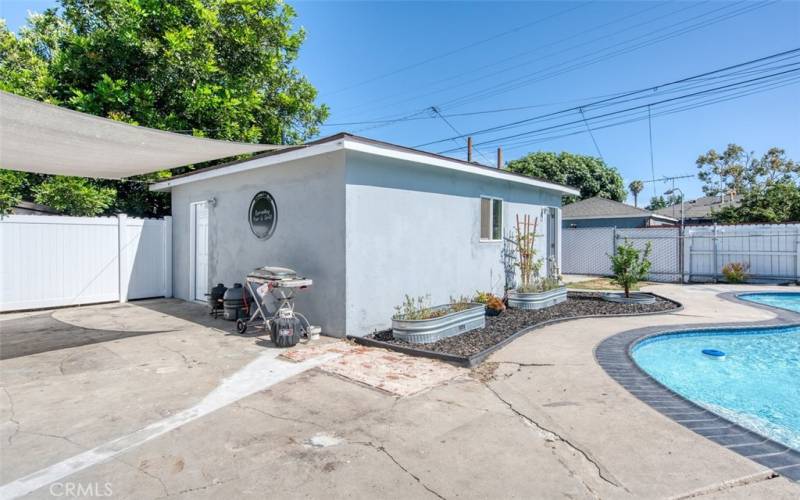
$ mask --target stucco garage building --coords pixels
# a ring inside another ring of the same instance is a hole
[[[266,265],[289,267],[315,280],[312,290],[299,296],[296,306],[328,335],[363,335],[388,326],[395,307],[406,296],[430,296],[433,304],[444,303],[452,297],[474,294],[477,289],[502,292],[506,277],[503,234],[513,228],[516,215],[529,214],[540,219],[539,255],[560,258],[560,208],[562,195],[578,193],[570,188],[493,168],[341,133],[313,143],[191,173],[153,185],[152,190],[171,191],[173,220],[173,296],[200,301],[212,284],[242,282],[248,271]],[[251,224],[251,205],[257,196],[257,204],[255,225]]]

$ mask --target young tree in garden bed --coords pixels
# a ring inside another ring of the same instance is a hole
[[[614,255],[610,256],[614,275],[612,279],[613,282],[624,288],[625,298],[630,297],[630,289],[640,281],[644,280],[648,275],[651,263],[648,259],[650,255],[652,246],[650,241],[647,242],[645,249],[643,253],[638,250],[626,239],[622,244],[618,245]]]

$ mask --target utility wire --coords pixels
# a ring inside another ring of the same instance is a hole
[[[438,108],[433,106],[429,109],[441,118],[452,130],[456,132],[456,134],[461,134],[444,116],[442,116]],[[492,162],[486,156],[478,147],[473,148],[478,152],[485,161],[487,161],[487,164],[490,164]]]
[[[618,100],[622,98],[633,96],[644,93],[648,91],[653,91],[695,80],[699,78],[728,71],[749,65],[789,54],[796,54],[800,53],[800,48],[793,49],[714,70],[656,85],[627,92],[620,95],[599,100],[581,105],[543,114],[536,116],[519,120],[504,124],[472,131],[456,137],[475,136],[524,124],[539,120],[543,118],[574,112],[581,108],[585,109]],[[417,148],[428,146],[444,142],[451,141],[450,137],[414,146]]]
[[[647,106],[648,120],[649,144],[650,152],[651,174],[651,178],[653,182],[653,193],[656,197],[655,177],[654,158],[653,144],[652,125],[651,106],[649,105]]]
[[[562,15],[582,8],[590,4],[590,2],[584,2],[576,6],[565,9],[550,15],[505,31],[489,37],[425,59],[391,71],[361,81],[355,84],[333,91],[329,95],[340,93],[386,78],[449,56],[508,35],[522,30]]]
[[[604,159],[597,142],[587,121],[582,107],[579,110],[585,126],[590,136],[600,158],[604,161]]]
[[[621,110],[613,111],[589,118],[594,119],[617,115],[624,112],[647,108],[645,107],[658,105],[705,94],[712,92],[756,82],[786,74],[791,74],[800,71],[800,69],[794,69],[772,74],[714,88],[661,100],[653,102],[635,106]],[[583,120],[578,120],[542,128],[540,129],[518,133],[499,138],[493,139],[493,141],[500,141],[524,136],[538,132],[555,129],[581,122]],[[478,144],[486,144],[491,141],[486,141]]]

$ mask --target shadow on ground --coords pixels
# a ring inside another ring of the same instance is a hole
[[[61,321],[53,317],[53,311],[4,321],[0,325],[0,359],[8,359],[46,352],[144,335],[163,333],[172,330],[146,331],[136,331],[93,329],[78,326]]]

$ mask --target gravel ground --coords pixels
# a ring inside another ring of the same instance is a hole
[[[657,297],[655,304],[645,305],[630,305],[613,303],[605,301],[596,293],[568,292],[568,299],[563,303],[541,310],[532,311],[516,309],[508,309],[497,317],[486,317],[486,328],[470,331],[466,333],[427,344],[412,344],[393,338],[391,330],[378,332],[367,336],[376,340],[407,347],[462,356],[470,356],[486,349],[502,341],[523,329],[543,322],[556,319],[590,315],[605,315],[636,314],[665,311],[679,307],[672,302]]]

